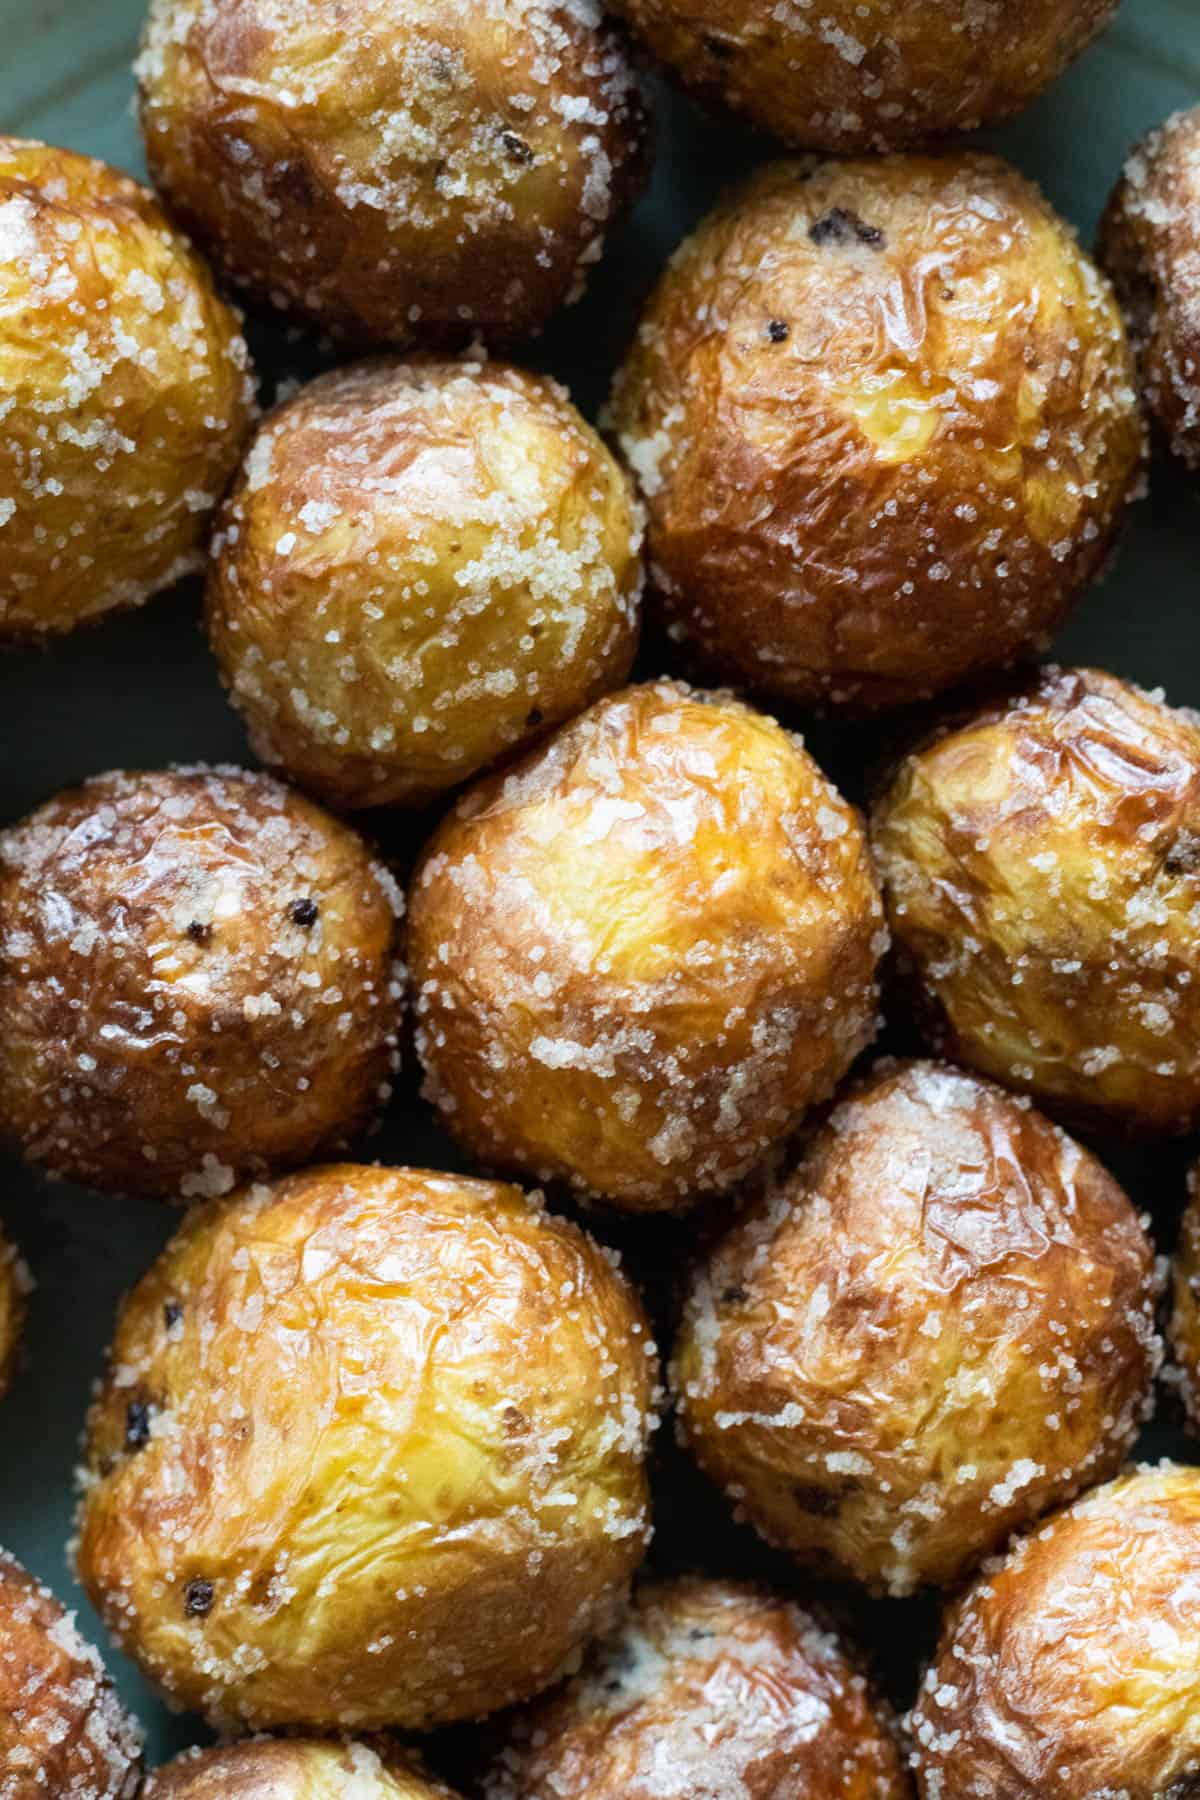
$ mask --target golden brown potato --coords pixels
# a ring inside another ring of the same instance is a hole
[[[96,1651],[79,1636],[72,1616],[7,1553],[0,1550],[0,1795],[9,1800],[130,1800],[140,1787],[141,1733],[118,1700]]]
[[[966,155],[837,163],[783,162],[766,168],[707,219],[678,254],[649,304],[632,352],[614,387],[613,417],[648,504],[651,568],[673,628],[723,677],[792,700],[869,710],[913,701],[1041,646],[1106,559],[1140,469],[1144,445],[1131,354],[1110,288],[1033,185],[997,158]]]
[[[964,6],[963,0],[824,0],[819,9],[802,0],[617,0],[617,7],[653,52],[699,97],[740,112],[757,125],[800,147],[844,152],[895,148],[995,121],[1020,109],[1051,83],[1110,21],[1118,0],[1006,0],[996,5]]]
[[[436,835],[413,879],[408,952],[427,1089],[451,1131],[482,1161],[556,1179],[635,1211],[677,1208],[704,1192],[728,1187],[829,1092],[874,1032],[875,968],[884,943],[877,892],[859,821],[798,744],[773,721],[729,699],[661,680],[605,699],[507,775],[473,788]]]
[[[118,1640],[173,1700],[224,1725],[332,1729],[428,1728],[525,1699],[549,1683],[590,1635],[609,1626],[648,1538],[645,1455],[655,1378],[654,1350],[638,1304],[594,1242],[511,1187],[414,1171],[342,1166],[306,1172],[196,1211],[123,1308],[106,1381],[92,1413],[79,1551],[80,1575]]]
[[[923,1800],[1182,1800],[1195,1792],[1200,1772],[1200,1631],[1195,1600],[1200,1581],[1200,1469],[1165,1465],[1136,1472],[1090,1493],[1024,1539],[974,1587],[948,1616],[937,1657],[928,1673],[912,1718],[917,1773]]]
[[[646,1588],[625,1623],[594,1652],[576,1679],[522,1718],[484,1789],[488,1800],[794,1800],[905,1800],[909,1790],[890,1723],[873,1703],[864,1680],[838,1643],[798,1607],[754,1588],[726,1581],[685,1579]]]
[[[201,565],[209,517],[234,471],[253,413],[254,381],[235,315],[217,298],[207,272],[144,188],[112,168],[71,152],[0,135],[0,537],[0,645],[59,634],[115,608],[135,606]]]
[[[153,0],[139,68],[146,158],[171,206],[231,277],[265,301],[362,344],[455,343],[475,333],[504,340],[537,331],[556,308],[577,297],[612,225],[640,185],[643,112],[631,65],[593,0],[359,0],[350,8],[340,0]]]
[[[1200,1121],[1200,719],[1101,671],[1048,668],[1024,691],[951,727],[906,760],[874,813],[873,837],[897,947],[925,1007],[936,1048],[1086,1121],[1141,1133],[1185,1132]]]
[[[627,476],[554,381],[501,364],[376,361],[341,370],[314,383],[274,414],[259,433],[223,517],[209,587],[209,618],[214,650],[260,755],[343,807],[420,802],[464,780],[546,726],[567,718],[627,677],[636,646],[642,519]]]
[[[190,768],[158,773],[104,775],[57,797],[0,838],[0,1130],[50,1172],[105,1190],[188,1197],[229,1191],[237,1175],[297,1162],[342,1141],[367,1121],[386,1092],[402,1005],[397,916],[404,903],[394,883],[353,832],[269,777],[227,769]]]
[[[286,1740],[256,1739],[213,1750],[188,1752],[152,1776],[143,1791],[142,1800],[455,1800],[445,1788],[424,1778],[412,1765],[399,1757],[386,1756],[363,1744],[298,1739]]]
[[[8,1389],[15,1361],[24,1317],[26,1298],[32,1284],[27,1268],[11,1244],[0,1234],[0,1399]],[[0,1796],[4,1788],[0,1783]]]
[[[838,1107],[795,1171],[721,1242],[694,1279],[672,1373],[683,1433],[697,1457],[770,1541],[805,1559],[894,1594],[957,1580],[1017,1528],[1119,1468],[1149,1408],[1160,1345],[1154,1329],[1157,1290],[1153,1249],[1125,1194],[1099,1163],[1029,1106],[981,1080],[935,1063],[884,1063]]]
[[[1125,312],[1139,360],[1143,392],[1149,410],[1177,454],[1194,469],[1200,469],[1200,109],[1178,113],[1136,145],[1112,196],[1100,229],[1099,256],[1113,279]]]
[[[1184,1212],[1172,1267],[1172,1308],[1169,1337],[1174,1364],[1169,1374],[1180,1395],[1188,1425],[1194,1433],[1200,1433],[1200,1165],[1193,1165],[1188,1177],[1188,1203]]]

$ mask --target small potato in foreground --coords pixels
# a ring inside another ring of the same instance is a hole
[[[0,1232],[0,1399],[7,1390],[16,1358],[25,1309],[25,1299],[31,1285],[28,1271],[13,1247]]]
[[[1119,1469],[1148,1410],[1160,1347],[1154,1328],[1157,1291],[1153,1249],[1123,1191],[1095,1160],[1030,1107],[977,1078],[931,1063],[883,1064],[839,1106],[794,1173],[721,1243],[694,1281],[672,1371],[683,1433],[698,1459],[771,1542],[832,1572],[898,1594],[959,1579],[1018,1527]]]
[[[0,1551],[0,1795],[9,1800],[129,1800],[139,1790],[142,1734],[120,1704],[95,1650],[78,1636],[73,1617],[7,1553]]]
[[[1196,1791],[1200,1761],[1200,1470],[1163,1464],[1098,1488],[1019,1542],[951,1611],[911,1720],[922,1800],[1179,1800]]]
[[[236,317],[217,297],[206,269],[171,226],[148,191],[113,168],[69,151],[0,136],[0,548],[0,645],[46,639],[117,608],[133,607],[200,567],[209,517],[234,471],[252,417],[254,382]]]
[[[905,760],[873,814],[873,841],[902,968],[915,983],[934,1047],[1081,1121],[1136,1134],[1183,1133],[1200,1124],[1200,718],[1101,671],[1047,668],[1015,696],[954,722]]]
[[[484,1789],[488,1800],[663,1800],[667,1795],[697,1800],[904,1800],[910,1790],[890,1725],[873,1702],[863,1678],[835,1639],[798,1607],[754,1588],[726,1581],[685,1579],[646,1588],[623,1626],[599,1647],[568,1686],[525,1714]]]
[[[105,775],[57,797],[0,838],[0,1131],[49,1172],[93,1187],[162,1197],[227,1192],[240,1174],[302,1161],[343,1141],[374,1114],[393,1064],[401,1004],[397,914],[403,902],[390,877],[353,832],[269,777],[229,769],[183,768],[159,773]]]
[[[627,677],[637,642],[642,519],[627,476],[555,382],[496,362],[376,362],[346,368],[316,381],[271,416],[256,438],[217,535],[208,596],[209,630],[222,673],[247,720],[256,753],[342,808],[424,802],[483,769],[529,737],[569,717]]]
[[[596,1243],[513,1188],[417,1171],[340,1166],[306,1172],[196,1211],[122,1308],[107,1378],[92,1413],[78,1553],[82,1581],[119,1641],[173,1701],[226,1727],[337,1730],[428,1729],[527,1699],[555,1679],[571,1656],[618,1613],[648,1537],[645,1456],[657,1369],[639,1305]]]
[[[1200,470],[1200,107],[1177,114],[1141,141],[1130,156],[1101,225],[1098,255],[1112,278],[1124,308],[1140,364],[1143,392],[1150,412],[1175,451],[1192,469]]]
[[[723,679],[800,703],[867,711],[910,703],[1043,647],[1108,556],[1140,473],[1144,444],[1132,355],[1111,289],[1036,188],[1000,159],[969,154],[836,163],[786,162],[764,168],[702,223],[663,276],[613,393],[613,419],[648,503],[651,571],[672,626]]]
[[[408,953],[427,1089],[454,1135],[480,1160],[571,1185],[631,1210],[670,1210],[735,1182],[831,1090],[875,1030],[875,967],[884,945],[877,891],[858,818],[795,740],[770,719],[728,698],[660,680],[605,699],[505,775],[472,789],[436,835],[412,881]]]
[[[212,1750],[188,1752],[149,1778],[140,1800],[455,1800],[447,1789],[424,1778],[410,1763],[398,1756],[381,1758],[375,1749],[356,1743],[258,1739]]]

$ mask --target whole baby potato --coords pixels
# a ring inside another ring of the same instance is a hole
[[[0,838],[0,1132],[51,1173],[95,1187],[136,1194],[195,1196],[229,1191],[237,1175],[297,1162],[345,1139],[369,1120],[387,1089],[400,1020],[399,891],[356,834],[268,776],[198,766],[153,773],[104,775],[58,796]]]
[[[421,802],[466,779],[547,726],[569,717],[628,675],[637,641],[642,519],[627,476],[555,382],[499,363],[375,361],[340,370],[315,382],[272,415],[257,436],[217,532],[208,601],[212,646],[258,754],[343,808]]]
[[[31,1285],[30,1274],[14,1248],[0,1231],[0,1399],[7,1391],[16,1359],[24,1316],[26,1298]]]
[[[910,1791],[891,1723],[873,1701],[864,1679],[839,1642],[799,1607],[746,1584],[688,1577],[648,1587],[621,1627],[592,1653],[578,1677],[520,1718],[485,1787],[486,1800],[665,1800],[666,1795],[710,1800],[904,1800]]]
[[[1200,1120],[1200,720],[1113,676],[1094,670],[1048,668],[1019,693],[949,726],[905,760],[873,814],[873,839],[897,947],[939,1050],[1086,1122],[1141,1134],[1187,1132]]]
[[[560,1181],[633,1210],[670,1210],[734,1183],[831,1090],[875,1031],[875,967],[885,943],[875,882],[858,819],[797,742],[770,719],[726,697],[659,680],[603,700],[516,768],[471,790],[436,834],[414,876],[410,900],[409,961],[427,1089],[452,1133],[480,1160]]]
[[[645,117],[630,61],[594,0],[356,0],[152,0],[138,72],[146,156],[157,186],[229,277],[259,298],[346,339],[375,345],[509,339],[536,332],[557,308],[577,297],[610,229],[640,186]]]
[[[1200,1166],[1193,1165],[1188,1176],[1188,1202],[1181,1221],[1180,1234],[1172,1265],[1172,1306],[1169,1340],[1175,1366],[1170,1373],[1178,1388],[1189,1428],[1194,1433],[1200,1432]]]
[[[804,0],[618,0],[619,9],[652,51],[701,97],[732,108],[768,131],[804,148],[842,151],[891,149],[998,120],[1031,102],[1095,38],[1116,12],[1117,0],[1003,0],[1003,4],[964,5],[962,0],[823,0],[817,9]]]
[[[234,471],[253,416],[254,381],[236,317],[217,297],[205,268],[144,188],[112,167],[66,150],[0,135],[0,540],[0,645],[46,639],[117,608],[133,607],[200,566],[210,515]]]
[[[308,1727],[320,1730],[427,1729],[523,1700],[550,1683],[587,1638],[610,1624],[648,1540],[645,1455],[656,1376],[653,1346],[640,1308],[597,1244],[511,1187],[412,1171],[334,1165],[254,1188],[195,1212],[121,1310],[107,1377],[91,1415],[79,1544],[80,1577],[118,1640],[172,1701],[230,1728]]]
[[[141,1731],[121,1705],[95,1650],[78,1635],[73,1617],[7,1553],[0,1550],[0,1792],[6,1800],[128,1800],[140,1790]]]
[[[412,1764],[397,1756],[381,1755],[362,1743],[300,1739],[276,1740],[260,1738],[206,1751],[189,1751],[151,1777],[142,1792],[141,1800],[455,1800],[448,1790],[424,1778]]]
[[[1200,1777],[1200,1641],[1195,1598],[1200,1579],[1200,1470],[1162,1463],[1095,1490],[1018,1542],[948,1614],[939,1648],[911,1718],[921,1800],[1161,1800],[1186,1800]]]
[[[1178,113],[1139,142],[1129,158],[1102,221],[1098,254],[1116,285],[1139,360],[1143,393],[1150,413],[1177,454],[1193,469],[1200,469],[1200,109]]]
[[[840,1104],[793,1174],[761,1201],[703,1263],[692,1284],[672,1375],[684,1435],[699,1460],[771,1542],[833,1572],[897,1594],[958,1580],[1017,1528],[1119,1468],[1145,1417],[1158,1360],[1154,1251],[1126,1196],[1101,1165],[1032,1108],[975,1077],[932,1063],[883,1063]]]
[[[783,162],[766,167],[715,211],[679,251],[650,301],[613,395],[613,417],[648,504],[651,571],[674,633],[726,679],[798,702],[867,711],[912,702],[1043,646],[1105,562],[1139,474],[1144,447],[1132,357],[1111,289],[1036,188],[998,158],[964,154],[837,163]]]

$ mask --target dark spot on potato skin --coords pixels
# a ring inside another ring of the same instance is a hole
[[[766,333],[770,341],[775,344],[784,343],[790,335],[790,327],[785,320],[771,319],[766,326]]]
[[[316,923],[319,915],[319,909],[317,903],[310,897],[303,897],[292,902],[289,911],[289,915],[293,923],[305,929],[309,928]]]
[[[212,1609],[215,1597],[213,1583],[202,1578],[197,1578],[188,1582],[184,1595],[184,1615],[190,1618],[206,1617]]]
[[[211,939],[213,934],[211,924],[196,920],[192,920],[187,927],[187,935],[190,940],[198,944],[207,944]]]
[[[126,1410],[125,1443],[127,1449],[135,1452],[144,1448],[150,1442],[153,1407],[149,1402],[138,1399],[129,1402]]]
[[[528,143],[518,134],[510,129],[504,129],[500,135],[500,141],[508,157],[516,164],[526,167],[531,165],[535,160],[534,152]]]
[[[840,1506],[839,1496],[826,1489],[811,1485],[797,1484],[792,1487],[792,1494],[796,1504],[804,1511],[819,1517],[830,1518],[837,1516]]]
[[[163,1312],[165,1329],[169,1332],[183,1319],[183,1307],[175,1301],[169,1301],[164,1306]]]
[[[881,228],[867,224],[856,212],[836,205],[811,224],[808,235],[811,241],[818,246],[832,245],[845,246],[856,243],[875,249],[883,249],[887,239]]]

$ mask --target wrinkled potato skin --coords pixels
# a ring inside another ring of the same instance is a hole
[[[1200,721],[1103,672],[1048,668],[1027,690],[948,729],[905,761],[873,816],[873,841],[901,964],[916,984],[935,1048],[1083,1122],[1137,1135],[1187,1132],[1200,1118]]]
[[[798,1607],[763,1591],[733,1582],[688,1578],[646,1588],[623,1626],[592,1654],[580,1675],[518,1722],[511,1747],[502,1754],[485,1787],[486,1800],[659,1800],[666,1792],[744,1800],[905,1800],[910,1791],[892,1729],[872,1701],[865,1681],[835,1640]],[[669,1759],[669,1789],[664,1785],[663,1754]]]
[[[1019,110],[1050,84],[1110,21],[1117,0],[1006,0],[999,6],[968,8],[959,0],[870,0],[824,0],[820,10],[775,5],[773,0],[618,0],[618,9],[650,48],[701,98],[732,109],[800,148],[842,152],[896,149],[953,131],[970,130]]]
[[[692,1288],[672,1375],[683,1429],[698,1459],[771,1542],[833,1573],[899,1594],[958,1580],[1017,1528],[1118,1470],[1148,1410],[1160,1347],[1154,1329],[1157,1294],[1153,1249],[1123,1191],[1095,1160],[1031,1108],[989,1084],[933,1063],[883,1064],[838,1107],[792,1177],[751,1212],[701,1269]]]
[[[225,1726],[364,1730],[430,1728],[526,1699],[550,1682],[573,1651],[612,1620],[647,1541],[647,1492],[643,1466],[656,1364],[638,1303],[593,1242],[571,1225],[542,1214],[517,1188],[419,1172],[339,1166],[299,1174],[195,1213],[125,1306],[114,1339],[109,1377],[92,1412],[79,1550],[81,1578],[117,1638],[172,1700]]]
[[[57,1175],[100,1189],[167,1197],[229,1191],[237,1172],[248,1173],[301,1161],[351,1135],[376,1109],[394,1060],[401,1001],[397,916],[402,896],[356,834],[269,777],[235,770],[198,768],[102,776],[57,797],[0,838],[0,1129],[32,1160]],[[296,906],[316,908],[303,925],[292,914]]]
[[[875,966],[884,945],[877,892],[858,818],[795,741],[771,720],[727,698],[662,681],[629,689],[598,704],[516,768],[471,790],[434,838],[412,880],[408,955],[427,1090],[453,1134],[481,1161],[563,1181],[630,1210],[669,1210],[734,1182],[832,1088],[874,1033]]]
[[[24,1317],[26,1297],[30,1283],[28,1272],[11,1245],[0,1232],[0,1399],[4,1396],[10,1384],[16,1360]]]
[[[140,1785],[141,1733],[120,1704],[95,1650],[77,1635],[72,1616],[6,1552],[0,1551],[0,1795],[12,1800],[132,1800]]]
[[[454,1800],[448,1789],[429,1781],[398,1756],[381,1757],[365,1745],[315,1741],[262,1739],[202,1752],[189,1752],[151,1777],[142,1793],[142,1800]]]
[[[138,67],[145,152],[156,186],[230,279],[266,301],[338,336],[362,345],[459,344],[478,334],[492,343],[527,336],[579,292],[610,227],[641,187],[644,116],[631,65],[597,5],[536,0],[307,0],[154,0]]]
[[[0,136],[0,389],[10,403],[0,423],[0,646],[46,639],[117,608],[134,607],[201,566],[208,519],[235,469],[253,414],[254,381],[236,317],[218,298],[206,270],[143,187],[101,162],[42,144]]]
[[[463,781],[538,732],[571,716],[628,676],[637,643],[642,519],[627,476],[556,383],[503,364],[378,362],[341,370],[312,384],[272,416],[256,439],[217,536],[207,605],[213,646],[233,698],[247,718],[256,753],[342,807],[420,803]]]
[[[1093,1491],[1024,1539],[984,1576],[947,1618],[938,1652],[911,1718],[921,1800],[1182,1800],[1193,1792],[1200,1772],[1200,1642],[1194,1596],[1200,1577],[1200,1470],[1168,1465],[1139,1471]]]
[[[797,702],[868,711],[912,702],[1042,646],[1107,559],[1145,452],[1132,357],[1111,289],[1037,190],[997,158],[966,155],[837,163],[783,162],[766,167],[715,211],[679,251],[652,298],[613,395],[615,425],[648,504],[651,574],[672,627],[723,678]]]
[[[1172,1268],[1172,1309],[1169,1331],[1169,1341],[1174,1363],[1172,1374],[1176,1380],[1189,1427],[1194,1434],[1200,1434],[1200,1165],[1193,1165],[1188,1176],[1188,1203],[1184,1211]]]
[[[1177,455],[1194,470],[1200,470],[1200,107],[1174,116],[1135,146],[1110,201],[1100,229],[1098,256],[1113,279],[1139,360],[1143,394],[1149,411]]]

